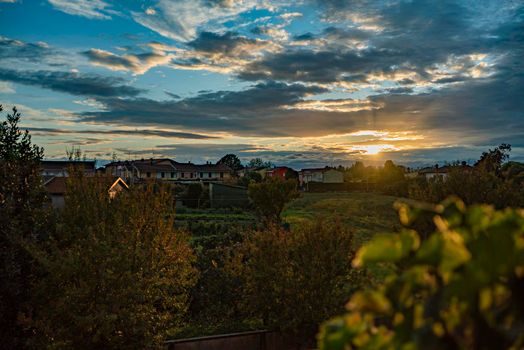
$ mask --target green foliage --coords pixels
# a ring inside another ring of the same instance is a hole
[[[270,328],[294,333],[304,340],[309,339],[316,331],[319,323],[332,316],[340,311],[347,295],[362,285],[366,275],[361,271],[357,272],[351,267],[351,262],[354,257],[353,234],[338,224],[318,221],[313,224],[306,224],[289,231],[273,225],[262,231],[257,231],[247,235],[242,243],[236,249],[229,268],[242,280],[245,310],[252,315],[263,320],[264,325]]]
[[[34,314],[27,322],[34,331],[31,347],[90,349],[101,348],[105,349],[148,348],[159,346],[164,339],[167,330],[179,327],[183,322],[189,302],[189,290],[196,281],[197,272],[192,266],[194,256],[188,242],[188,234],[173,229],[174,203],[169,190],[157,184],[135,186],[132,190],[121,192],[112,201],[108,197],[107,188],[112,179],[96,177],[87,178],[75,173],[68,183],[65,207],[60,213],[57,231],[51,236],[45,249],[33,248],[33,253],[41,263],[46,276],[34,286],[33,293]]]
[[[32,144],[30,133],[20,131],[18,124],[20,120],[20,114],[15,108],[0,125],[0,275],[0,342],[4,348],[21,348],[21,340],[25,335],[17,320],[24,312],[24,305],[27,306],[29,284],[34,277],[34,263],[23,247],[26,242],[35,242],[45,235],[49,225],[49,212],[44,208],[47,200],[40,173],[40,162],[43,156],[43,149]]]
[[[232,171],[237,171],[243,168],[243,167],[239,158],[234,154],[228,154],[224,156],[216,163],[219,164],[224,164],[228,166]]]
[[[273,166],[273,164],[269,161],[264,161],[260,158],[253,158],[248,162],[247,167],[258,168],[269,168]]]
[[[204,205],[207,199],[205,195],[207,194],[203,187],[201,183],[192,183],[188,185],[186,190],[182,197],[183,203],[186,206],[190,208],[199,208]]]
[[[280,216],[286,204],[292,200],[299,197],[299,193],[297,190],[297,183],[293,180],[283,180],[277,177],[270,177],[263,182],[250,184],[248,188],[248,194],[255,207],[265,223],[280,223]]]
[[[508,209],[497,212],[493,207],[477,205],[467,208],[461,201],[452,198],[434,206],[411,207],[404,204],[398,205],[401,222],[408,226],[423,212],[432,212],[437,230],[422,242],[417,232],[407,229],[395,234],[378,236],[358,251],[354,265],[368,267],[374,264],[395,262],[398,272],[388,277],[384,284],[374,289],[365,289],[354,294],[347,305],[348,313],[325,324],[319,335],[319,349],[520,349],[524,344],[524,303],[522,297],[524,293],[524,214],[522,210]]]
[[[423,201],[434,203],[444,200],[447,196],[454,195],[460,197],[467,205],[485,203],[494,205],[497,208],[502,208],[510,206],[515,207],[519,207],[524,206],[524,188],[521,183],[517,166],[513,165],[512,167],[506,167],[507,172],[487,172],[485,168],[479,167],[468,169],[457,167],[450,171],[445,179],[441,177],[435,177],[429,180],[423,179],[417,179],[411,184],[409,192],[411,198]]]
[[[247,172],[244,176],[239,178],[237,183],[238,185],[247,187],[249,184],[254,183],[259,183],[263,181],[263,177],[260,173],[255,171],[250,171],[252,172]]]

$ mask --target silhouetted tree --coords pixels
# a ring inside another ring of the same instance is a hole
[[[243,168],[243,167],[239,158],[234,154],[228,154],[224,156],[216,163],[219,164],[223,164],[228,166],[233,171],[237,171]]]
[[[260,158],[254,158],[250,160],[247,166],[249,167],[260,168],[267,167],[271,167],[274,165],[269,161],[264,161]]]
[[[27,243],[35,241],[45,232],[47,227],[48,212],[44,207],[47,199],[42,183],[40,172],[40,162],[43,156],[43,149],[33,144],[28,131],[23,132],[19,129],[20,113],[14,107],[12,111],[0,125],[0,302],[0,344],[5,349],[22,347],[21,339],[25,337],[18,320],[23,319],[28,307],[27,302],[29,295],[30,283],[34,276],[34,266],[33,261],[24,247]]]
[[[481,168],[483,170],[489,172],[495,172],[498,174],[503,164],[509,157],[509,153],[511,150],[511,145],[503,143],[494,149],[490,149],[482,154],[479,160],[475,163],[475,167]]]

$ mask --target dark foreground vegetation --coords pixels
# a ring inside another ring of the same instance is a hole
[[[86,177],[72,168],[63,210],[52,210],[42,184],[39,164],[44,150],[32,144],[29,134],[18,130],[19,116],[15,109],[0,126],[0,340],[2,348],[105,349],[162,348],[164,340],[246,330],[263,329],[279,331],[294,339],[297,346],[314,347],[317,341],[321,349],[518,349],[524,345],[524,305],[519,297],[524,294],[524,215],[521,209],[496,210],[508,206],[523,206],[521,165],[507,161],[509,146],[504,145],[485,153],[476,165],[466,170],[459,165],[445,179],[406,179],[406,171],[391,162],[377,170],[356,165],[345,172],[354,182],[369,178],[366,172],[375,172],[379,179],[373,193],[298,193],[295,179],[250,182],[249,192],[254,210],[210,210],[186,209],[176,214],[172,188],[158,183],[137,184],[110,199],[105,183],[112,180],[103,176]],[[397,206],[400,222],[392,207],[397,195],[434,203],[421,205],[407,199]],[[440,200],[457,193],[467,202],[456,199]]]

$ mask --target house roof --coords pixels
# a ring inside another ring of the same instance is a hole
[[[472,167],[468,165],[448,165],[450,166],[434,167],[427,167],[419,170],[418,173],[421,174],[434,173],[438,173],[442,174],[450,172],[452,170],[470,170]]]
[[[196,171],[207,172],[228,172],[232,170],[226,165],[224,164],[202,164],[200,165],[194,165],[196,169]]]
[[[65,195],[67,188],[67,180],[70,177],[58,177],[58,176],[50,179],[44,183],[44,187],[49,194],[60,195]],[[118,184],[122,185],[124,188],[128,189],[129,187],[124,180],[119,177],[111,177],[111,184],[108,188],[109,191]],[[100,177],[84,177],[89,181],[106,181],[108,177]]]
[[[175,168],[170,164],[154,164],[156,163],[151,164],[148,160],[147,162],[134,162],[133,165],[140,171],[144,171],[165,172],[171,172],[175,170]]]
[[[336,170],[336,169],[329,167],[325,167],[323,168],[308,168],[300,170],[300,172],[323,172],[331,170]]]
[[[119,165],[132,166],[138,170],[144,172],[171,172],[175,171],[186,172],[228,172],[232,170],[225,164],[214,164],[210,163],[206,164],[181,163],[171,159],[165,158],[160,159],[154,159],[138,160],[126,162],[113,162],[106,165],[106,167]]]
[[[66,177],[54,177],[46,181],[44,184],[44,186],[46,190],[49,194],[57,194],[61,195],[65,194],[66,190]]]
[[[84,170],[90,170],[95,171],[95,161],[53,161],[48,160],[46,161],[41,161],[41,168],[44,170],[67,170],[71,166],[84,168]]]

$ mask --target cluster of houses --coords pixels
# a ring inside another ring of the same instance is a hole
[[[232,183],[237,179],[247,176],[251,173],[258,173],[260,178],[277,177],[285,179],[296,178],[300,187],[307,190],[310,183],[321,184],[342,184],[344,180],[344,173],[338,169],[330,167],[318,168],[308,168],[297,171],[286,166],[274,167],[262,167],[252,168],[246,167],[234,173],[226,164],[215,164],[208,162],[204,164],[183,163],[167,158],[155,159],[151,158],[129,161],[117,161],[106,164],[104,167],[97,169],[94,161],[41,161],[41,172],[45,187],[52,201],[53,207],[62,207],[64,203],[64,197],[66,190],[66,180],[73,165],[77,171],[83,172],[87,177],[94,177],[96,173],[101,173],[112,179],[107,190],[110,197],[114,196],[119,192],[128,188],[130,184],[152,181],[160,181],[176,184],[205,183],[210,185],[237,187]],[[422,176],[428,179],[440,176],[445,179],[447,175],[455,167],[447,166],[441,167],[435,166],[408,172],[404,175],[411,177]],[[468,169],[468,165],[463,164],[459,166]]]
[[[208,162],[204,164],[184,163],[167,158],[155,159],[151,158],[129,161],[115,161],[107,164],[98,170],[94,161],[56,161],[50,160],[41,162],[41,173],[44,181],[44,185],[52,201],[53,207],[63,207],[66,188],[66,180],[73,165],[76,171],[80,171],[89,178],[98,173],[103,174],[114,179],[108,189],[108,193],[111,197],[120,191],[126,189],[131,184],[149,181],[159,181],[177,184],[200,183],[217,184],[231,184],[234,177],[241,178],[252,172],[259,173],[261,178],[271,177],[288,178],[296,178],[303,187],[310,182],[331,183],[343,183],[343,173],[331,167],[303,169],[298,172],[288,167],[275,167],[243,168],[235,173],[227,166],[223,164],[215,164]]]

